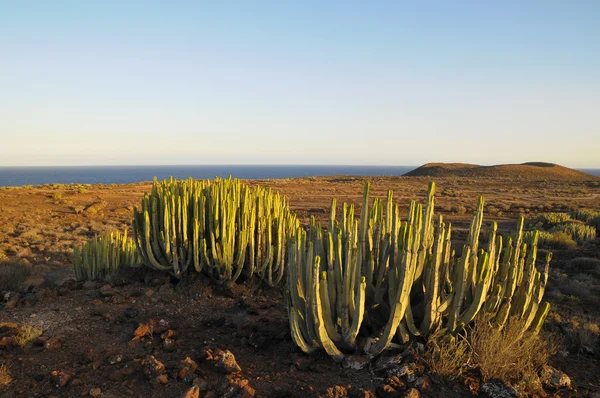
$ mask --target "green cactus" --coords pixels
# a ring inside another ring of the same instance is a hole
[[[236,281],[245,270],[248,278],[255,274],[272,286],[280,283],[284,277],[286,243],[298,225],[297,217],[290,212],[286,199],[268,189],[258,187],[253,189],[233,178],[223,179],[217,178],[213,181],[175,180],[171,178],[160,183],[155,178],[151,193],[143,198],[140,210],[134,209],[133,227],[136,245],[144,264],[157,270],[169,272],[177,278],[183,278],[192,268],[197,272],[204,272],[216,278]]]
[[[389,192],[385,200],[375,198],[369,206],[370,185],[366,182],[359,221],[354,217],[354,205],[342,204],[341,220],[336,220],[336,201],[333,199],[327,231],[323,231],[319,223],[312,218],[308,232],[298,228],[289,250],[288,296],[290,324],[294,341],[306,353],[321,347],[338,362],[347,353],[361,351],[371,356],[376,356],[392,345],[395,338],[404,344],[414,336],[426,336],[441,332],[455,334],[470,324],[479,316],[484,316],[500,329],[512,318],[525,319],[523,331],[538,332],[548,311],[548,305],[540,303],[544,293],[550,256],[546,260],[546,269],[542,274],[536,270],[537,238],[524,243],[524,219],[520,217],[516,232],[510,237],[498,236],[496,222],[490,225],[487,247],[481,249],[479,243],[483,222],[484,199],[480,197],[461,255],[457,260],[451,248],[451,225],[444,223],[442,217],[434,218],[435,183],[430,184],[426,206],[411,201],[406,221],[400,219],[398,208]]]
[[[93,280],[102,279],[114,275],[120,266],[130,266],[134,267],[140,265],[140,260],[137,253],[135,243],[127,237],[126,229],[122,235],[118,230],[109,234],[100,236],[96,236],[84,244],[80,247],[74,247],[73,256],[73,269],[76,280],[80,281],[85,280]]]

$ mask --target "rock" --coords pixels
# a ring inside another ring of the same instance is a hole
[[[384,398],[389,398],[400,397],[401,393],[397,391],[391,386],[387,384],[377,388],[376,393],[377,393],[377,397]]]
[[[198,386],[195,385],[193,386],[181,395],[181,398],[199,398],[200,394],[200,390]]]
[[[56,351],[62,348],[62,343],[60,339],[56,338],[50,338],[45,342],[44,346],[46,350],[51,351]]]
[[[568,375],[563,372],[548,365],[544,365],[541,373],[541,377],[542,383],[548,386],[556,389],[563,388],[571,388],[571,381]]]
[[[69,374],[65,372],[61,371],[56,371],[51,372],[51,375],[53,383],[56,387],[64,387],[71,380],[72,376]]]
[[[117,294],[117,291],[109,284],[104,284],[99,290],[100,295],[103,297],[111,297]]]
[[[21,297],[18,293],[13,292],[9,292],[5,294],[4,298],[6,302],[5,307],[9,309],[11,309],[16,308],[18,304]]]
[[[176,347],[176,343],[175,340],[171,339],[168,338],[163,341],[163,347],[166,352],[171,352],[175,351]]]
[[[198,366],[196,362],[190,358],[188,357],[185,358],[185,359],[181,361],[182,368],[183,367],[189,367],[192,372],[196,372],[198,368]]]
[[[255,391],[249,384],[248,379],[241,378],[235,375],[227,375],[226,378],[228,380],[228,384],[223,395],[224,398],[234,397],[238,398],[250,398],[255,397]]]
[[[419,398],[420,396],[420,395],[419,391],[415,388],[411,388],[411,389],[407,391],[404,395],[405,398]]]
[[[152,355],[145,358],[142,362],[143,371],[146,376],[150,379],[155,378],[160,375],[164,374],[165,370],[165,366]]]
[[[17,345],[13,336],[5,336],[0,339],[0,348],[5,347],[7,348],[10,347]]]
[[[125,309],[124,314],[127,318],[133,318],[138,316],[139,315],[139,311],[137,308],[133,307],[129,307]]]
[[[403,354],[399,354],[391,357],[379,357],[375,362],[373,370],[376,372],[387,370],[391,368],[398,367],[402,361],[403,357]]]
[[[429,377],[427,376],[422,376],[416,379],[414,386],[420,390],[420,391],[424,391],[429,389],[431,385],[431,381]]]
[[[349,397],[349,393],[347,388],[343,386],[335,386],[327,389],[325,395],[323,395],[323,398],[347,398]]]
[[[119,363],[123,360],[123,356],[120,354],[115,354],[117,355],[110,356],[108,360],[108,363],[112,365]]]
[[[295,368],[301,371],[307,371],[311,370],[314,361],[311,357],[302,356],[297,359],[294,363]]]
[[[94,281],[87,281],[83,283],[82,288],[84,290],[94,290],[98,287],[98,283]]]
[[[100,388],[92,388],[89,393],[89,396],[92,397],[98,397],[102,395],[102,392]]]
[[[369,357],[365,355],[351,355],[353,356],[348,356],[343,360],[342,364],[344,368],[358,370],[362,369],[369,365],[370,361]]]
[[[370,390],[366,390],[361,388],[360,389],[351,391],[351,398],[376,398],[376,396],[374,392]]]
[[[231,352],[227,350],[219,354],[216,358],[215,366],[218,371],[225,374],[241,372],[241,369],[237,363],[234,356]]]
[[[418,369],[415,363],[407,363],[409,364],[402,365],[388,370],[388,374],[391,376],[406,377],[407,381],[411,383],[415,382],[419,376],[418,375]]]
[[[160,319],[155,325],[154,330],[154,332],[158,334],[162,334],[168,331],[171,327],[170,322],[164,319]]]
[[[479,395],[490,398],[515,398],[519,396],[519,395],[515,389],[506,385],[501,379],[492,378],[482,385],[479,391]]]
[[[401,379],[397,376],[392,376],[386,380],[386,384],[395,389],[393,390],[400,391],[405,391],[406,389],[406,383]]]
[[[162,374],[157,376],[156,376],[154,380],[156,384],[163,384],[163,385],[168,383],[168,377],[166,374]]]

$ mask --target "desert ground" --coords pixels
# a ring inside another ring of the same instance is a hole
[[[201,396],[325,397],[467,396],[479,393],[483,384],[475,368],[466,376],[454,380],[434,375],[415,357],[409,375],[391,380],[372,366],[368,369],[352,370],[335,363],[324,354],[305,356],[294,344],[289,334],[285,299],[281,289],[267,288],[249,280],[246,284],[220,284],[199,278],[179,282],[144,268],[124,270],[112,283],[75,283],[71,268],[72,248],[97,234],[131,228],[132,210],[151,186],[151,182],[123,185],[52,185],[0,189],[0,336],[0,363],[13,381],[0,388],[0,397],[62,396],[142,397],[179,397],[194,383],[200,386]],[[545,386],[545,394],[565,396],[600,396],[600,237],[569,248],[555,247],[546,298],[553,305],[543,330],[557,340],[558,347],[549,364],[571,377],[571,388],[555,389]],[[600,178],[574,181],[556,181],[544,179],[436,177],[436,212],[452,222],[456,238],[464,238],[479,195],[486,199],[484,225],[497,220],[501,232],[514,228],[521,214],[531,223],[542,213],[584,209],[600,210]],[[364,178],[340,176],[274,180],[251,180],[247,184],[266,186],[284,195],[305,225],[311,216],[325,220],[333,197],[360,206],[364,181],[371,181],[372,197],[383,197],[391,188],[397,201],[405,207],[412,198],[424,202],[430,177],[378,177]],[[13,343],[14,324],[44,330],[30,346],[21,347]],[[242,371],[232,372],[222,368],[222,351],[231,351]],[[152,357],[161,364],[150,363]]]

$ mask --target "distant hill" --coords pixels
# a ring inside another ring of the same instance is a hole
[[[403,175],[409,176],[448,177],[448,176],[465,177],[500,177],[520,179],[543,180],[565,180],[573,181],[596,180],[599,178],[583,172],[565,167],[556,164],[539,162],[530,162],[521,164],[509,164],[489,166],[483,166],[471,164],[455,163],[428,163],[409,172]]]

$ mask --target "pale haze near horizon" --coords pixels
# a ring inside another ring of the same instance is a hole
[[[320,2],[184,2],[56,1],[0,2],[0,166],[53,165],[216,164],[309,164],[416,165],[428,162],[460,162],[490,164],[543,161],[581,168],[600,168],[600,2],[595,1],[403,2]]]

